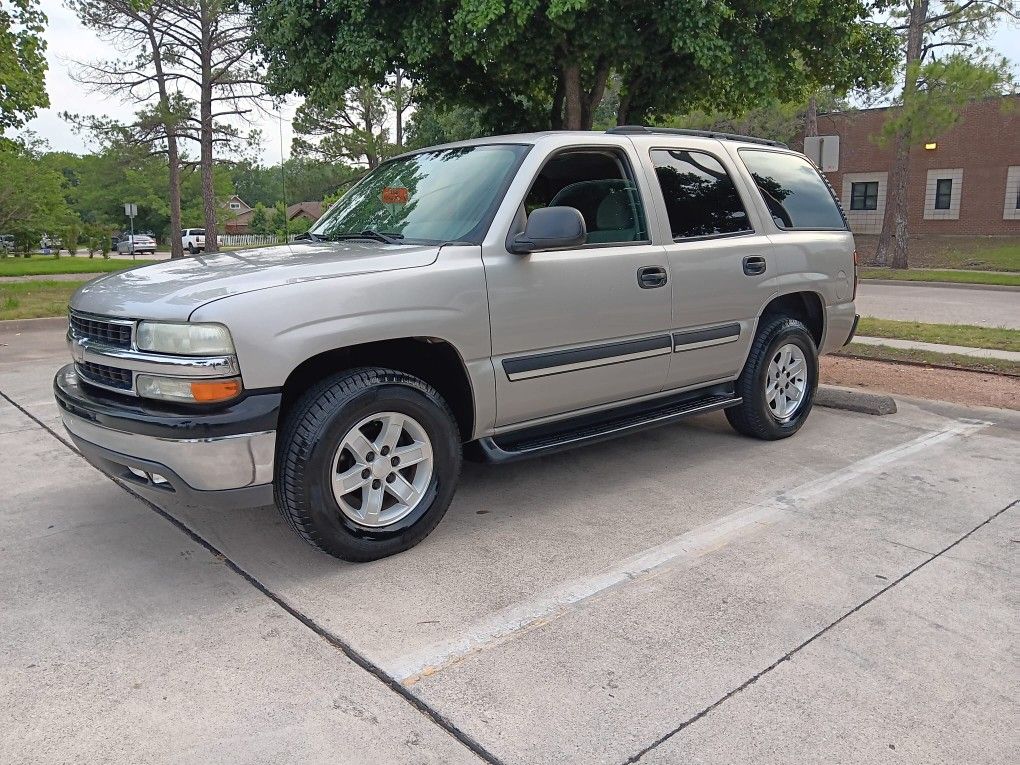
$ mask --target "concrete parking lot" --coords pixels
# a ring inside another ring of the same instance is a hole
[[[404,554],[367,565],[342,564],[302,544],[272,507],[226,512],[144,501],[95,471],[66,444],[50,393],[51,376],[66,358],[59,329],[0,336],[0,762],[685,763],[1005,763],[1016,761],[1020,635],[1017,555],[1020,537],[1020,413],[901,399],[898,414],[881,418],[818,407],[801,433],[787,441],[763,444],[736,436],[718,414],[573,452],[503,467],[466,465],[460,490],[445,520],[422,545]]]

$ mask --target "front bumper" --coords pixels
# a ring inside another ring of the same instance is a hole
[[[277,418],[281,395],[275,392],[249,395],[227,407],[206,413],[174,407],[158,407],[141,400],[107,395],[80,383],[72,365],[61,368],[54,381],[54,392],[66,430],[87,460],[105,473],[150,493],[176,495],[189,504],[219,507],[250,507],[271,504]]]

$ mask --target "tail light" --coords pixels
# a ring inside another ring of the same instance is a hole
[[[859,253],[855,250],[853,254],[854,272],[854,278],[852,299],[855,300],[859,282]]]

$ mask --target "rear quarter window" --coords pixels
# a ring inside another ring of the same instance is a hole
[[[739,149],[739,155],[750,173],[771,216],[778,227],[790,230],[804,229],[813,230],[846,230],[847,226],[842,213],[828,185],[809,161],[799,155],[753,149]]]

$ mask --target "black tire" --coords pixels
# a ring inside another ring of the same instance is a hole
[[[189,254],[193,256],[197,254],[198,250],[197,251],[193,245],[189,243],[188,248],[188,250]]]
[[[813,338],[804,324],[797,320],[785,317],[776,317],[764,321],[760,326],[741,374],[735,385],[735,393],[743,399],[742,404],[726,409],[726,416],[732,427],[739,433],[765,440],[776,440],[792,436],[802,427],[811,410],[818,381],[818,354]],[[787,344],[794,344],[804,352],[807,369],[807,386],[799,407],[788,419],[780,420],[773,412],[766,399],[765,390],[769,364],[780,348]]]
[[[334,375],[308,390],[297,402],[283,424],[279,435],[274,492],[276,505],[295,531],[308,543],[333,556],[351,562],[366,562],[402,552],[419,543],[436,527],[448,509],[458,481],[462,460],[460,436],[452,411],[438,392],[424,381],[404,373],[382,368],[358,368]],[[368,415],[389,411],[401,412],[412,416],[424,429],[432,443],[433,475],[423,498],[407,516],[388,526],[373,528],[360,525],[345,515],[333,495],[329,478],[336,449],[349,430]]]

